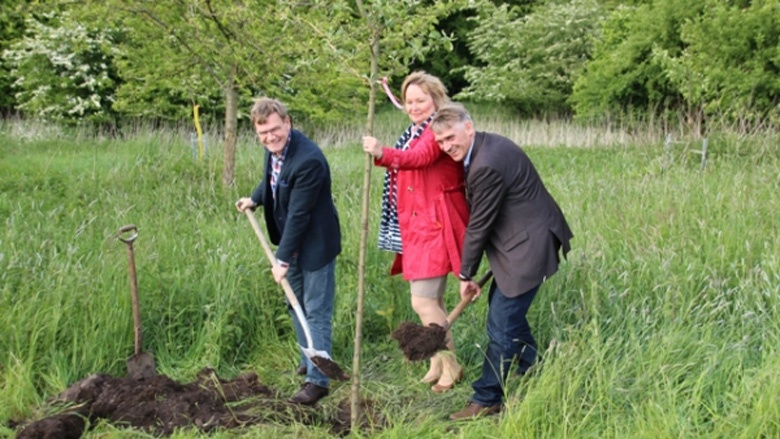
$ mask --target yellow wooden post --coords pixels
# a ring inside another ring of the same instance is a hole
[[[194,121],[196,129],[197,134],[198,150],[198,156],[199,160],[203,160],[204,150],[202,130],[199,120],[199,105],[195,104],[193,108]]]

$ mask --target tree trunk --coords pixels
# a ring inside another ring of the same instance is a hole
[[[230,72],[230,77],[226,83],[225,88],[225,131],[224,160],[222,180],[224,186],[232,186],[234,183],[235,161],[237,138],[238,91],[235,84],[235,77],[236,71],[234,67]]]
[[[361,421],[360,374],[360,367],[365,288],[365,272],[367,245],[370,180],[373,161],[371,155],[366,152],[364,163],[364,171],[361,216],[361,229],[358,268],[358,285],[356,319],[353,362],[351,397],[351,432],[358,432]],[[370,43],[371,54],[369,83],[370,87],[366,135],[373,135],[376,98],[376,87],[378,75],[378,62],[380,54],[380,32],[369,18],[368,22],[372,32],[372,37]],[[362,11],[362,2],[359,3]]]

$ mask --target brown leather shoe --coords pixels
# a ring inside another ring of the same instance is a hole
[[[497,414],[501,411],[501,404],[497,404],[492,406],[483,406],[474,402],[469,402],[467,406],[462,410],[450,415],[449,419],[454,421],[475,419]]]
[[[305,365],[299,365],[296,369],[295,371],[296,375],[306,375],[308,371],[307,370],[307,366]]]
[[[300,391],[290,398],[288,402],[296,404],[309,405],[313,405],[324,397],[328,395],[329,391],[328,387],[319,386],[309,382],[305,382]]]

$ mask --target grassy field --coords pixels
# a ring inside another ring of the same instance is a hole
[[[697,158],[677,148],[667,154],[661,136],[655,144],[624,144],[591,148],[548,147],[518,135],[576,234],[570,259],[542,289],[529,315],[543,354],[542,373],[528,380],[511,380],[505,415],[452,427],[445,415],[462,407],[471,393],[468,383],[478,377],[486,337],[484,332],[485,300],[477,301],[455,324],[455,337],[467,379],[452,392],[436,396],[418,381],[427,366],[405,362],[389,334],[404,320],[415,321],[404,282],[386,275],[391,257],[374,247],[382,172],[372,171],[371,224],[362,351],[362,394],[380,405],[390,426],[363,436],[382,438],[492,437],[497,438],[780,438],[780,194],[780,159],[775,142],[734,143],[712,137],[707,169],[700,171]],[[8,421],[46,416],[46,400],[92,372],[123,375],[133,344],[126,248],[116,237],[118,227],[133,222],[140,229],[135,249],[146,349],[154,352],[159,371],[179,381],[189,381],[206,365],[225,377],[256,370],[264,384],[292,395],[300,380],[291,373],[298,358],[285,302],[247,220],[232,207],[238,197],[249,194],[260,177],[262,151],[250,137],[240,138],[235,187],[222,188],[218,141],[202,163],[192,159],[187,136],[168,131],[140,133],[123,140],[110,140],[6,123],[0,129],[0,438],[13,436]],[[330,134],[326,151],[334,176],[334,191],[342,222],[344,252],[338,260],[333,359],[350,370],[353,356],[363,163],[358,132],[350,145]],[[300,425],[268,425],[215,433],[207,437],[328,437],[325,428]],[[320,403],[323,411],[336,411],[336,402],[350,397],[349,384],[333,384],[332,396]],[[140,436],[102,423],[84,437],[127,438]],[[456,303],[455,282],[450,282],[447,301]],[[400,128],[392,126],[385,135],[389,144]],[[193,431],[182,431],[175,438],[202,437]],[[490,128],[502,132],[500,122]]]

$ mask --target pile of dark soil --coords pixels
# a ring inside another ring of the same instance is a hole
[[[288,425],[295,423],[330,425],[332,434],[345,435],[350,433],[351,418],[350,401],[341,401],[335,419],[324,419],[317,407],[308,407],[287,403],[286,398],[280,399],[278,393],[261,384],[256,373],[247,373],[229,381],[219,378],[213,370],[207,368],[200,371],[194,383],[180,384],[163,375],[146,378],[116,378],[106,374],[94,374],[76,383],[59,395],[53,403],[64,407],[60,413],[28,424],[17,434],[19,439],[44,438],[73,439],[80,438],[86,427],[99,419],[106,419],[115,424],[142,430],[160,436],[170,435],[178,428],[195,428],[203,432],[243,427],[263,423],[278,423]],[[377,428],[383,424],[374,410],[365,410],[360,413],[371,418],[362,419],[361,428]],[[362,403],[361,407],[372,409],[371,403]]]

